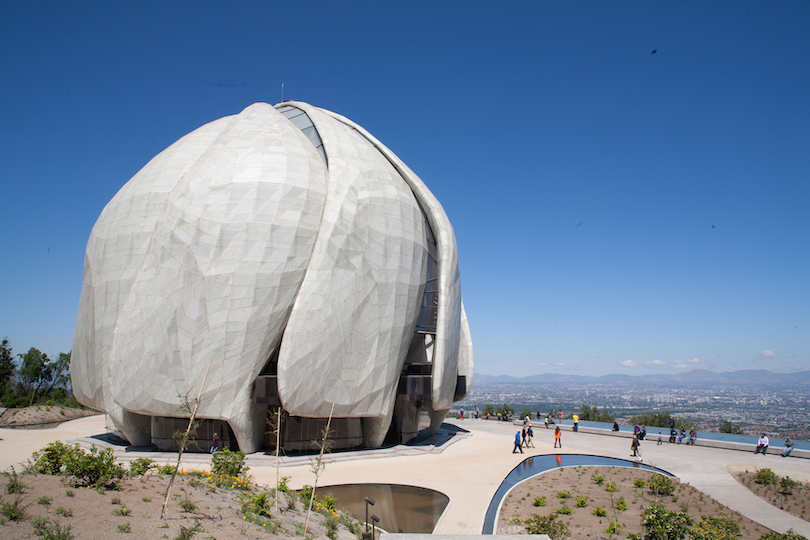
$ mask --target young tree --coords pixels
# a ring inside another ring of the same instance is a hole
[[[50,382],[46,394],[49,394],[53,388],[61,385],[67,388],[67,384],[69,380],[69,372],[71,352],[67,353],[59,353],[59,359],[52,361],[47,366],[50,373]]]
[[[7,344],[9,343],[7,339],[3,339],[0,348],[0,395],[4,390],[6,385],[12,378],[16,372],[16,367],[13,360],[12,348]]]
[[[24,389],[26,394],[31,393],[31,404],[32,406],[37,393],[42,385],[51,379],[51,369],[48,356],[37,349],[32,347],[27,353],[18,355],[21,361],[20,366],[20,374]]]
[[[334,403],[332,405],[329,416],[325,427],[322,432],[322,439],[313,441],[314,444],[319,447],[319,453],[317,457],[312,459],[311,464],[311,469],[315,476],[315,481],[311,493],[308,507],[303,536],[306,538],[311,511],[315,496],[319,478],[326,466],[327,462],[323,454],[331,452],[333,445],[331,438],[330,428],[332,417],[334,410]]]

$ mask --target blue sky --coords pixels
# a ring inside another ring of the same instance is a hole
[[[70,349],[80,291],[85,243],[102,207],[149,160],[179,138],[206,123],[264,100],[296,99],[341,113],[366,128],[408,163],[441,201],[455,229],[461,259],[462,291],[472,330],[477,373],[523,376],[546,372],[593,374],[765,368],[781,372],[810,369],[810,6],[805,2],[125,2],[36,2],[9,0],[0,3],[0,181],[2,200],[0,287],[0,331],[18,354],[34,346],[53,356]]]

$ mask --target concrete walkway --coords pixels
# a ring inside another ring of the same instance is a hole
[[[506,423],[478,420],[449,420],[438,436],[419,445],[334,454],[319,481],[320,485],[355,483],[388,483],[414,485],[441,491],[450,498],[450,503],[434,532],[442,534],[477,534],[482,530],[484,514],[492,497],[503,479],[523,459],[532,455],[557,453],[553,448],[553,431],[540,425],[534,429],[536,448],[525,450],[525,454],[512,454],[514,436],[519,427]],[[773,530],[784,532],[790,528],[810,538],[810,523],[794,517],[759,499],[736,481],[731,474],[741,470],[769,467],[780,475],[803,481],[810,481],[810,460],[780,457],[774,446],[772,455],[764,456],[746,452],[708,447],[664,444],[656,446],[657,433],[653,428],[649,433],[654,439],[642,442],[644,462],[668,471],[727,506]],[[104,415],[70,421],[55,428],[40,430],[0,429],[0,467],[4,470],[29,458],[32,452],[54,440],[79,441],[85,446],[92,444],[111,446],[104,438]],[[601,455],[620,458],[630,458],[629,439],[590,433],[565,431],[562,436],[563,452]],[[281,475],[290,477],[289,485],[296,489],[315,481],[308,456],[281,458]],[[249,472],[259,484],[275,485],[276,474],[274,457],[259,453],[248,456]],[[123,446],[113,446],[119,459],[125,462],[144,455],[162,463],[173,462],[171,453],[128,451]],[[207,468],[211,458],[204,454],[184,454],[183,465],[187,468]]]

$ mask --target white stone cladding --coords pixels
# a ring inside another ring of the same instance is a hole
[[[333,404],[335,417],[363,417],[366,446],[380,446],[391,422],[399,378],[422,301],[428,257],[423,210],[437,239],[439,258],[439,309],[433,372],[432,403],[426,405],[434,424],[443,418],[454,399],[457,375],[467,375],[467,391],[472,378],[472,345],[461,299],[454,233],[440,204],[416,175],[366,131],[341,116],[300,102],[285,102],[306,112],[320,135],[326,160],[302,131],[270,105],[257,103],[238,114],[204,125],[164,150],[128,181],[103,210],[88,241],[71,365],[73,390],[79,402],[105,412],[133,445],[150,443],[150,416],[181,417],[183,396],[195,398],[208,369],[198,417],[228,421],[243,452],[256,451],[262,443],[267,407],[251,401],[254,380],[278,347],[278,388],[282,406],[293,416],[327,417]]]

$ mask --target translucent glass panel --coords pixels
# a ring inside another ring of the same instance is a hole
[[[308,115],[302,110],[296,107],[288,105],[282,105],[277,107],[278,111],[289,120],[306,135],[316,148],[327,166],[328,166],[328,161],[320,135]]]

